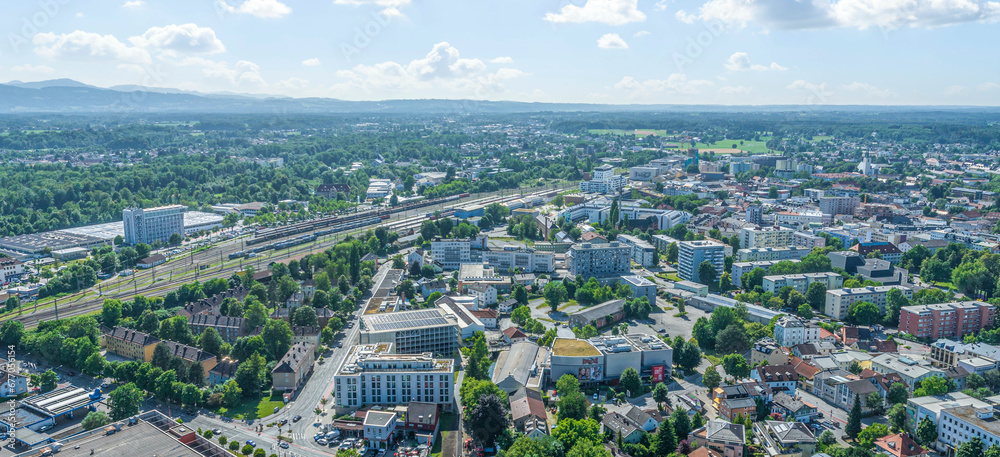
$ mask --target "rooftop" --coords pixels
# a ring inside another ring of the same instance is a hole
[[[142,455],[159,456],[182,457],[199,457],[203,455],[186,446],[158,428],[144,421],[139,421],[136,425],[122,427],[120,431],[110,435],[102,434],[95,434],[83,439],[70,441],[61,448],[58,456],[63,457],[79,457],[95,455],[101,456],[126,455],[136,455],[138,449]],[[44,446],[37,447],[40,451]],[[79,449],[73,448],[79,445]]]
[[[593,345],[584,340],[565,338],[556,338],[553,342],[553,355],[560,356],[577,357],[600,356],[601,352],[596,349]]]
[[[440,309],[434,308],[400,312],[370,315],[366,315],[362,317],[363,328],[367,331],[375,332],[398,331],[450,325],[454,325],[455,321],[448,318],[446,312]]]

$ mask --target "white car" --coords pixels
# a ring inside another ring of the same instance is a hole
[[[319,445],[323,446],[327,445],[328,441],[324,438],[321,438],[316,441]]]

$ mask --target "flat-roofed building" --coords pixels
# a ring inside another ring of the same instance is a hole
[[[980,439],[984,450],[996,445],[1000,445],[1000,421],[996,417],[992,406],[985,407],[959,406],[952,408],[944,409],[941,413],[941,420],[937,424],[938,428],[938,441],[942,446],[944,450],[952,451],[957,449],[971,438],[976,437]]]
[[[518,270],[529,272],[534,272],[549,273],[554,271],[554,254],[547,252],[538,252],[529,248],[520,248],[511,246],[507,246],[499,250],[490,250],[482,252],[482,260],[484,264],[488,265],[498,271],[511,272]]]
[[[629,247],[631,259],[641,266],[646,267],[654,265],[655,250],[653,245],[637,237],[630,235],[619,235],[616,240]]]
[[[794,260],[803,258],[812,252],[812,248],[793,246],[787,246],[785,247],[744,248],[736,252],[736,260],[740,262],[769,261]]]
[[[747,227],[740,230],[740,246],[744,248],[783,247],[791,246],[793,243],[793,238],[794,230],[787,229],[776,227]]]
[[[444,296],[435,301],[435,306],[452,316],[458,323],[460,334],[463,340],[474,336],[476,332],[485,332],[485,325],[474,315],[470,309],[464,306],[450,296]]]
[[[574,245],[570,248],[567,261],[571,275],[585,277],[583,278],[618,276],[629,273],[631,268],[630,259],[630,247],[615,241],[605,244],[597,244],[585,243]]]
[[[750,272],[757,268],[762,268],[766,274],[773,265],[779,262],[779,260],[761,260],[763,261],[741,262],[733,263],[731,274],[732,284],[738,288],[743,288],[742,283],[742,276],[746,273]],[[787,260],[794,263],[801,261],[797,259]]]
[[[188,209],[182,205],[171,205],[146,209],[140,208],[127,208],[123,210],[124,240],[127,244],[134,245],[141,243],[151,244],[167,242],[173,233],[184,237],[185,232],[184,223],[184,212]]]
[[[783,347],[793,347],[801,344],[821,341],[821,329],[819,326],[794,316],[783,316],[775,323],[774,330],[774,338],[777,344]]]
[[[678,274],[682,279],[699,283],[702,283],[699,271],[699,267],[701,263],[707,261],[713,265],[716,273],[715,278],[717,280],[722,276],[724,269],[725,247],[723,244],[710,241],[686,241],[678,243]]]
[[[852,304],[862,301],[874,303],[884,314],[886,307],[887,301],[886,297],[889,290],[898,289],[908,298],[912,298],[913,294],[910,288],[903,286],[869,286],[858,288],[846,288],[827,290],[824,312],[825,315],[841,320],[847,317],[848,310]]]
[[[361,316],[361,329],[359,339],[360,344],[391,343],[396,352],[402,354],[417,354],[428,352],[451,357],[459,347],[460,328],[457,319],[439,308],[396,312]]]
[[[946,303],[908,307],[903,307],[900,311],[899,331],[912,334],[917,337],[934,339],[954,337],[960,338],[966,335],[974,334],[985,328],[992,327],[995,319],[995,307],[984,302],[976,301]]]
[[[629,286],[632,290],[634,298],[645,297],[648,299],[650,304],[654,306],[656,305],[656,298],[657,288],[655,283],[647,279],[637,275],[633,275],[629,276],[623,276],[622,281]]]
[[[452,411],[454,400],[454,360],[450,358],[436,359],[430,353],[414,354],[403,354],[393,353],[393,345],[388,343],[354,345],[334,376],[334,405],[344,408],[357,408],[367,405],[395,405],[413,401],[440,404],[443,411]]]
[[[569,338],[555,338],[548,360],[549,380],[554,383],[563,375],[568,374],[577,377],[581,384],[592,384],[617,379],[625,369],[631,367],[643,374],[656,378],[669,379],[671,371],[673,350],[670,346],[653,336],[641,334],[614,336],[601,336],[585,340]]]
[[[764,291],[776,294],[784,287],[791,287],[800,293],[805,294],[812,283],[822,283],[827,290],[843,287],[843,276],[837,273],[829,272],[824,273],[813,273],[778,275],[771,275],[763,277],[763,287]]]

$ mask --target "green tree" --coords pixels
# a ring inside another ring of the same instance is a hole
[[[111,422],[111,418],[103,411],[90,411],[82,421],[81,424],[84,430],[90,430],[105,426]]]
[[[266,376],[267,371],[267,363],[262,355],[255,353],[241,362],[233,378],[239,385],[243,395],[252,397],[260,394],[262,385]]]
[[[201,348],[208,353],[215,355],[220,355],[222,347],[225,343],[215,328],[211,327],[207,327],[202,333],[200,337]]]
[[[873,447],[875,440],[889,434],[890,432],[887,425],[880,423],[873,423],[873,424],[865,428],[858,435],[858,439],[861,446],[867,449]]]
[[[764,276],[768,275],[764,269],[758,267],[749,272],[742,275],[741,280],[741,285],[743,290],[751,291],[758,287],[762,287]]]
[[[884,406],[883,397],[877,392],[871,392],[865,399],[865,406],[870,410],[881,411]]]
[[[743,356],[742,354],[729,354],[724,356],[722,362],[723,367],[728,375],[738,379],[742,379],[748,377],[750,374],[750,367],[747,360]]]
[[[665,420],[659,425],[656,436],[653,455],[657,457],[666,457],[673,453],[676,449],[678,444],[678,440],[673,428],[673,426],[669,420]]]
[[[916,438],[922,446],[928,446],[932,443],[937,440],[938,434],[936,424],[925,415],[919,422],[917,426]]]
[[[669,243],[667,250],[667,262],[675,265],[678,260],[679,250],[677,243]]]
[[[460,396],[462,406],[469,410],[475,407],[478,403],[479,399],[485,395],[495,394],[505,401],[508,395],[488,379],[480,380],[472,378],[466,378],[460,387]]]
[[[552,432],[552,436],[561,442],[567,448],[572,448],[581,442],[602,443],[603,437],[600,431],[600,425],[597,421],[588,418],[584,419],[560,418],[558,425]]]
[[[826,287],[821,282],[812,282],[809,286],[806,293],[806,300],[813,309],[818,310],[824,309],[826,293],[827,291]]]
[[[95,352],[88,356],[83,365],[82,371],[89,376],[96,377],[100,376],[104,371],[106,364],[105,358],[101,356],[99,352]]]
[[[178,233],[174,233],[170,235],[168,242],[169,245],[174,246],[178,245],[183,241],[183,237]]]
[[[652,398],[657,402],[657,406],[661,407],[663,403],[667,402],[669,398],[669,390],[666,385],[666,383],[661,382],[656,384],[652,391]]]
[[[164,343],[159,343],[154,349],[153,355],[151,359],[151,364],[155,367],[165,369],[169,364],[172,357],[173,357],[168,345]]]
[[[747,351],[750,347],[751,342],[744,326],[738,323],[733,323],[717,334],[714,342],[716,351],[720,354],[729,354],[736,353],[741,355]],[[722,310],[727,308],[718,308]]]
[[[268,360],[280,360],[291,346],[294,335],[287,321],[271,319],[267,321],[260,335],[264,342],[264,346]]]
[[[873,303],[865,301],[854,302],[849,308],[848,313],[848,321],[861,325],[871,325],[880,321],[881,315],[881,310]]]
[[[295,309],[293,316],[293,323],[295,326],[306,327],[318,327],[318,317],[315,309],[309,306],[300,306]]]
[[[514,293],[513,294],[516,301],[522,306],[527,305],[528,301],[528,293],[526,288],[520,285],[516,285],[514,289]]]
[[[580,391],[580,386],[577,377],[569,374],[564,374],[556,381],[556,391],[559,396],[563,396]]]
[[[626,367],[623,371],[620,377],[619,384],[630,396],[637,396],[643,394],[642,382],[638,372],[634,367]]]
[[[58,384],[58,378],[56,373],[50,369],[44,372],[40,375],[36,384],[41,390],[43,392],[47,392],[52,390],[56,388]]]
[[[699,283],[707,285],[711,285],[717,281],[716,270],[714,265],[709,261],[707,260],[698,265]]]
[[[932,376],[919,382],[919,388],[915,389],[913,393],[913,397],[934,396],[943,395],[949,391],[949,386],[947,380],[941,376]]]
[[[718,387],[721,383],[722,379],[715,367],[716,366],[711,366],[706,368],[703,376],[702,383],[704,386],[710,389],[714,389]]]
[[[984,456],[984,448],[982,440],[978,436],[974,436],[968,440],[961,443],[956,454],[956,457],[979,457]]]
[[[883,322],[887,325],[897,325],[899,321],[900,310],[905,307],[910,305],[909,301],[902,292],[901,290],[894,288],[887,292],[886,301],[886,312]]]
[[[902,404],[894,404],[888,411],[886,415],[889,420],[893,433],[898,433],[906,430],[906,407]]]
[[[138,414],[140,405],[143,400],[143,395],[140,389],[134,383],[129,383],[118,387],[109,394],[109,407],[111,419],[115,421],[122,420]]]
[[[678,441],[686,440],[688,438],[688,434],[692,431],[691,421],[687,411],[682,407],[677,407],[671,415],[670,417],[670,421],[674,430],[675,435]]]
[[[11,346],[20,347],[25,330],[22,322],[14,320],[6,320],[0,327],[0,341],[2,341],[5,346]]]
[[[222,392],[223,396],[222,400],[223,404],[230,408],[239,405],[242,400],[242,390],[235,379],[230,379],[223,385]]]
[[[814,315],[812,307],[808,304],[803,304],[798,307],[797,311],[797,315],[805,319],[812,319]]]
[[[890,404],[905,404],[909,396],[906,386],[902,382],[892,383],[889,389],[886,400]]]
[[[472,434],[474,438],[488,446],[492,445],[500,434],[507,429],[509,425],[508,412],[504,402],[495,394],[481,396],[478,403],[468,414],[467,420],[473,424],[489,424],[493,426],[472,427]]]
[[[122,316],[122,304],[121,300],[113,299],[105,299],[102,308],[102,323],[106,326],[111,327],[115,327]]]
[[[557,403],[559,413],[560,423],[566,419],[583,419],[587,417],[587,401],[584,395],[580,392],[575,392],[560,397]]]
[[[205,376],[204,365],[200,362],[196,362],[191,364],[187,371],[187,378],[188,382],[196,386],[201,386],[204,382]]]
[[[849,413],[847,422],[844,428],[845,434],[854,439],[856,439],[861,431],[861,422],[862,416],[861,401],[859,396],[855,395],[852,407]]]
[[[565,287],[561,281],[549,281],[544,288],[544,294],[546,302],[550,307],[553,313],[554,312],[558,311],[558,307],[561,302],[566,300],[567,292]]]

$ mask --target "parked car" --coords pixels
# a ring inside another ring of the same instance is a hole
[[[318,445],[325,446],[329,443],[328,442],[325,438],[320,438],[316,441]]]

